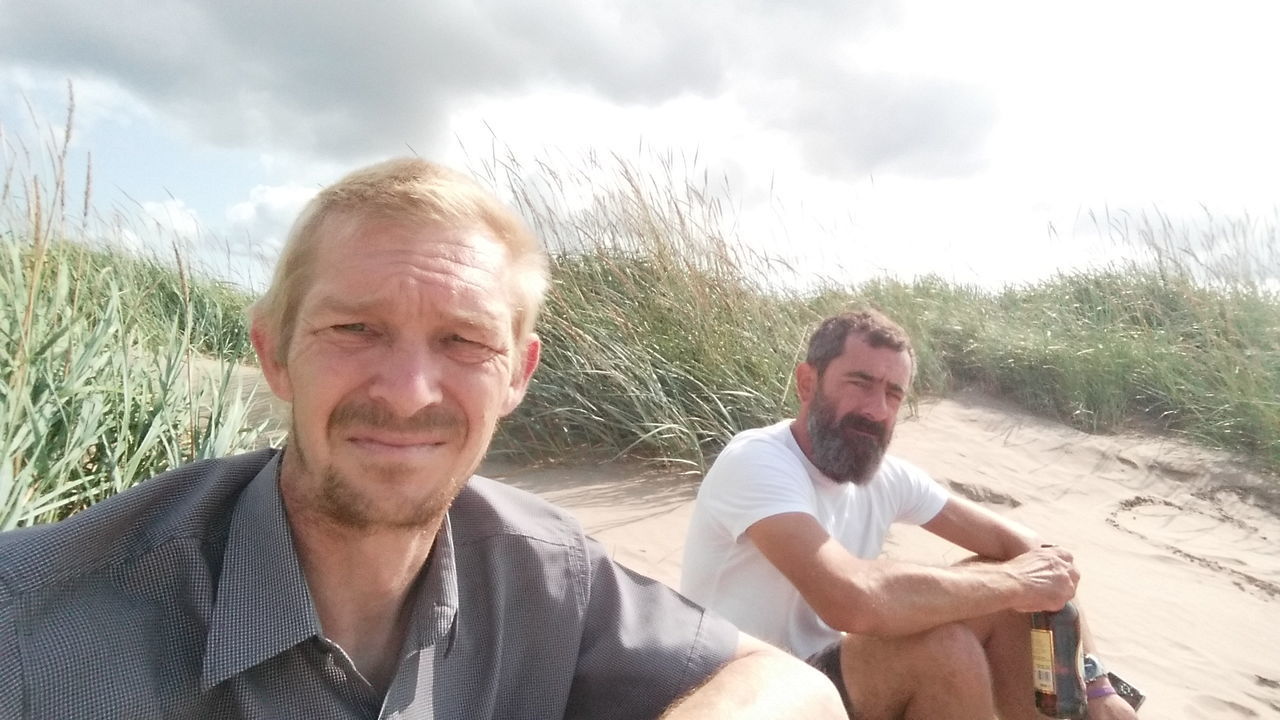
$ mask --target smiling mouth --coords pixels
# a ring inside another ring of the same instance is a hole
[[[367,450],[378,452],[410,452],[435,448],[442,446],[447,443],[449,439],[437,437],[417,438],[390,436],[362,435],[356,435],[347,438],[348,442]]]

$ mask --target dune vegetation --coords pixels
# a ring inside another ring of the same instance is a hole
[[[538,331],[544,342],[543,361],[526,401],[504,425],[494,451],[542,460],[591,453],[656,459],[701,471],[734,432],[788,415],[795,407],[790,374],[814,321],[839,309],[869,304],[900,320],[914,336],[919,359],[916,395],[940,395],[973,386],[1092,433],[1111,432],[1137,422],[1243,454],[1272,471],[1280,470],[1280,302],[1274,282],[1279,265],[1275,224],[1228,225],[1222,234],[1191,238],[1158,224],[1135,230],[1134,244],[1145,251],[1133,262],[992,291],[933,277],[883,278],[850,286],[831,278],[799,285],[775,279],[791,273],[780,262],[742,248],[712,193],[671,173],[645,174],[622,160],[585,160],[586,200],[570,207],[553,192],[558,185],[582,182],[506,158],[483,163],[476,171],[512,200],[552,250],[552,287]],[[5,141],[0,256],[0,365],[1,529],[56,519],[175,464],[254,447],[266,441],[232,379],[235,366],[252,362],[243,311],[251,296],[242,289],[189,272],[181,257],[140,257],[109,246],[90,220],[90,203],[65,198],[67,136],[53,137],[38,161]],[[213,361],[214,372],[194,372],[196,358]]]
[[[539,330],[545,342],[543,366],[525,404],[507,425],[504,446],[547,458],[589,447],[680,461],[699,471],[736,431],[787,416],[795,408],[790,379],[805,338],[818,319],[841,309],[873,305],[899,320],[912,334],[918,355],[916,394],[939,395],[972,386],[1092,433],[1112,432],[1134,421],[1250,456],[1266,467],[1280,469],[1280,257],[1280,240],[1275,223],[1213,222],[1214,233],[1194,237],[1165,222],[1115,228],[1136,251],[1136,259],[1122,265],[1059,275],[1042,281],[991,291],[930,276],[911,279],[882,278],[850,286],[828,277],[800,290],[772,279],[790,274],[779,261],[742,249],[706,188],[669,176],[644,176],[626,162],[612,161],[589,175],[607,179],[591,189],[592,202],[568,215],[552,192],[529,192],[531,174],[511,158],[482,170],[518,204],[554,253],[553,286]],[[554,179],[536,185],[554,188],[569,181]]]
[[[68,131],[34,151],[1,134],[4,163],[0,205],[0,399],[0,530],[57,519],[163,470],[196,459],[257,447],[264,427],[250,424],[247,403],[233,383],[235,368],[251,357],[242,311],[248,296],[241,290],[200,277],[193,277],[178,256],[168,264],[155,257],[138,257],[110,246],[110,233],[91,220],[87,196],[76,203],[66,193]]]

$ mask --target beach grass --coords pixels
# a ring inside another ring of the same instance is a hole
[[[192,275],[177,256],[172,264],[115,250],[92,248],[103,239],[87,217],[69,219],[66,176],[68,133],[54,136],[34,153],[5,142],[3,184],[0,194],[0,365],[4,370],[0,395],[0,530],[55,520],[162,471],[195,459],[219,456],[257,446],[263,428],[250,422],[250,402],[235,382],[235,370],[249,355],[243,320],[244,292]]]
[[[993,291],[932,276],[844,284],[830,278],[797,287],[789,265],[744,248],[729,232],[707,182],[692,183],[665,168],[647,175],[619,158],[591,159],[581,174],[563,179],[543,165],[533,174],[510,157],[486,165],[481,172],[515,201],[553,251],[553,285],[539,330],[545,342],[545,357],[527,401],[507,423],[501,448],[538,457],[557,457],[587,447],[678,462],[700,471],[734,432],[789,416],[796,406],[790,380],[808,334],[820,318],[841,310],[870,305],[899,320],[913,336],[918,356],[916,395],[941,395],[973,386],[1091,433],[1113,432],[1135,422],[1249,456],[1271,470],[1280,469],[1280,300],[1275,289],[1280,263],[1275,223],[1217,223],[1215,232],[1190,238],[1167,221],[1110,227],[1133,252],[1129,261]],[[568,186],[594,200],[566,209],[556,190]]]
[[[1243,454],[1265,468],[1280,472],[1280,305],[1273,280],[1278,258],[1266,255],[1277,230],[1265,223],[1195,238],[1199,246],[1156,222],[1123,239],[1139,250],[1132,261],[992,291],[932,276],[847,283],[829,277],[798,283],[789,264],[743,246],[705,177],[693,183],[667,163],[647,172],[617,158],[588,158],[572,177],[541,164],[527,169],[512,157],[496,157],[476,170],[514,203],[551,250],[552,284],[539,329],[544,357],[524,403],[502,426],[493,451],[536,460],[566,459],[589,453],[652,459],[701,472],[733,433],[790,416],[796,408],[791,376],[809,330],[824,316],[850,307],[875,306],[901,321],[915,339],[918,363],[913,399],[975,387],[1092,433],[1114,432],[1136,422]],[[82,218],[72,223],[65,193],[65,140],[55,139],[45,151],[44,176],[29,172],[20,153],[6,152],[0,279],[0,361],[5,369],[0,411],[0,529],[55,519],[174,465],[265,443],[232,379],[235,366],[252,361],[244,318],[247,293],[188,271],[182,258],[141,257],[109,246]],[[213,372],[194,371],[211,360]]]

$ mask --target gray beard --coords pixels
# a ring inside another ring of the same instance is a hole
[[[830,405],[818,394],[811,405],[807,421],[807,427],[812,447],[811,462],[825,475],[838,482],[863,485],[870,481],[880,467],[888,444],[888,437],[882,441],[853,430],[857,425],[866,421],[851,414],[838,423],[835,419]]]

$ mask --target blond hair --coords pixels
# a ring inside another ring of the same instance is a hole
[[[400,158],[358,169],[323,190],[307,204],[293,225],[277,262],[270,286],[249,310],[254,320],[264,322],[279,338],[277,360],[284,364],[295,327],[299,306],[310,279],[318,232],[326,220],[338,214],[349,214],[359,219],[403,221],[455,228],[481,228],[506,248],[515,286],[514,338],[518,341],[531,333],[548,284],[546,256],[526,224],[508,207],[470,177],[418,158]]]

